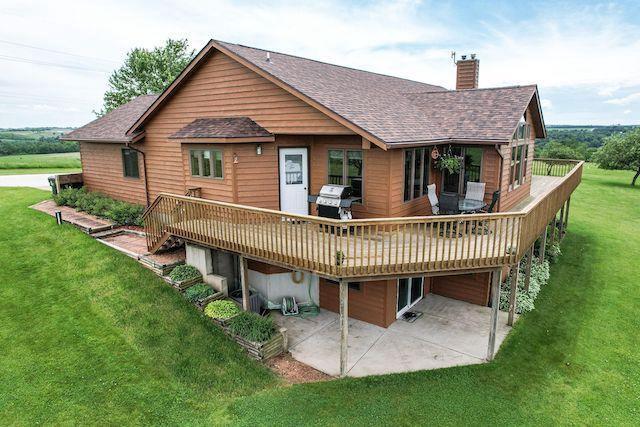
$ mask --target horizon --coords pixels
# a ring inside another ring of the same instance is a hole
[[[454,50],[458,56],[475,52],[480,60],[480,88],[538,83],[544,117],[549,126],[591,126],[636,125],[640,123],[640,60],[636,53],[640,47],[640,6],[632,2],[530,2],[525,6],[502,2],[445,3],[424,1],[329,2],[300,5],[279,1],[267,7],[258,2],[216,2],[215,7],[189,2],[142,3],[80,4],[61,2],[54,6],[38,0],[34,4],[9,3],[0,7],[4,25],[0,30],[0,128],[81,126],[96,118],[92,111],[100,109],[109,74],[121,65],[128,51],[136,47],[152,48],[162,44],[168,38],[186,38],[196,52],[213,38],[364,70],[439,85],[450,89],[455,86],[455,68],[450,56]],[[52,37],[50,31],[64,21],[64,28]]]

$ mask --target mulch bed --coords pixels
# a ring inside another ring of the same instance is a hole
[[[265,364],[288,384],[295,384],[313,382],[325,381],[333,379],[333,377],[324,373],[296,360],[288,353],[284,353],[280,355],[267,360]]]

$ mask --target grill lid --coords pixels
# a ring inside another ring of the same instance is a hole
[[[323,185],[319,193],[319,196],[324,198],[341,199],[345,199],[350,198],[352,194],[352,190],[350,186],[339,185],[335,185],[327,184],[328,185]]]

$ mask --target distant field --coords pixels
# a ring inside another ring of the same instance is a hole
[[[0,174],[3,175],[11,174],[68,172],[81,170],[80,156],[78,152],[70,153],[41,154],[23,155],[0,156]]]

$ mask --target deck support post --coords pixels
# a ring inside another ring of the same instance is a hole
[[[495,353],[495,345],[499,310],[500,298],[500,291],[502,268],[497,268],[493,270],[491,277],[491,311],[490,326],[488,344],[486,359],[490,362],[493,358]]]
[[[516,308],[517,292],[519,276],[520,264],[519,260],[513,267],[514,269],[511,282],[509,300],[509,308],[507,325],[512,326],[514,322]]]
[[[565,217],[564,222],[564,226],[565,230],[568,228],[569,214],[570,203],[571,197],[569,196],[566,202]]]
[[[344,280],[339,280],[339,298],[340,330],[341,334],[340,341],[340,377],[345,377],[347,372],[348,352],[348,282]]]
[[[555,242],[555,240],[557,225],[557,211],[554,215],[552,223],[551,238],[551,244],[552,246]]]
[[[539,255],[539,261],[542,262],[544,261],[545,257],[546,245],[547,241],[548,229],[548,225],[547,225],[541,237],[541,241]]]
[[[564,232],[564,223],[565,209],[565,205],[563,204],[560,211],[559,234],[559,239],[557,240],[561,241],[563,238],[565,233]]]
[[[247,259],[242,256],[239,257],[240,265],[240,277],[242,292],[242,305],[244,311],[250,311],[250,293],[248,281],[248,274]]]
[[[528,293],[529,289],[531,276],[532,261],[534,252],[534,245],[531,245],[530,249],[529,249],[527,257],[527,261],[525,270],[525,274],[524,291]]]

